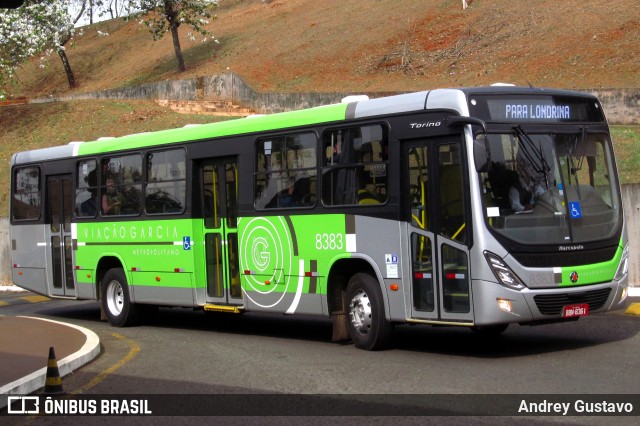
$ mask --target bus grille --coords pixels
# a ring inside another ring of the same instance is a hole
[[[525,267],[552,267],[575,266],[610,261],[615,255],[618,245],[602,248],[600,249],[561,253],[557,252],[533,252],[535,253],[511,251],[512,256]]]
[[[556,315],[561,313],[563,306],[577,304],[589,304],[589,311],[598,309],[602,307],[608,298],[611,291],[610,288],[589,291],[578,293],[569,293],[559,294],[541,295],[533,296],[539,310],[542,314],[549,315]]]

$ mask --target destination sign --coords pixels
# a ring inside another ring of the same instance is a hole
[[[536,97],[498,96],[478,96],[470,99],[470,109],[473,116],[492,122],[534,122],[547,123],[570,122],[601,122],[605,120],[600,107],[596,102],[583,98],[543,96]]]
[[[571,107],[568,105],[552,105],[530,104],[511,104],[507,103],[504,107],[504,116],[508,119],[518,119],[545,120],[550,119],[554,120],[571,118]]]

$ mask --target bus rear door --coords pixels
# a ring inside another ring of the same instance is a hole
[[[72,242],[71,219],[73,208],[72,176],[68,174],[63,175],[47,176],[47,219],[48,223],[47,232],[48,244],[50,248],[47,261],[48,278],[50,295],[56,296],[75,297],[76,293],[73,265],[73,247]]]
[[[201,164],[201,182],[204,217],[203,233],[205,242],[206,298],[207,303],[223,305],[242,305],[243,301],[240,281],[238,251],[237,214],[238,194],[238,164],[236,158],[205,159]]]
[[[462,157],[461,137],[450,137],[408,142],[404,145],[405,193],[407,197],[407,210],[410,214],[409,233],[412,284],[410,296],[411,315],[412,319],[460,323],[471,323],[473,319],[472,297],[469,262],[468,240],[470,232],[466,205],[468,201]]]

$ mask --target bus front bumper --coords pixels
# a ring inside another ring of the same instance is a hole
[[[479,287],[483,290],[474,292],[474,325],[479,326],[485,326],[508,323],[530,324],[574,320],[587,315],[626,308],[627,304],[628,284],[628,278],[626,277],[619,281],[576,287],[566,287],[547,289],[526,289],[519,291],[507,288],[497,283],[485,281],[474,281],[474,289]]]

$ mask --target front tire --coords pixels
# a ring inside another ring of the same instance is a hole
[[[101,302],[102,308],[105,313],[110,324],[115,327],[122,327],[132,325],[137,321],[137,312],[136,305],[131,302],[130,294],[126,279],[124,272],[121,268],[114,268],[107,271],[102,281],[101,288]]]
[[[384,348],[389,344],[394,325],[385,319],[384,303],[379,284],[371,275],[364,273],[358,273],[351,278],[347,286],[347,314],[348,332],[356,347],[366,350],[375,350]]]

